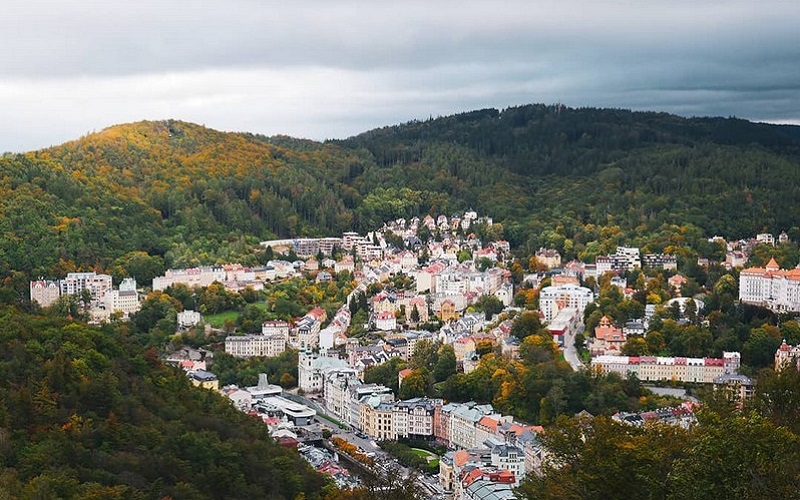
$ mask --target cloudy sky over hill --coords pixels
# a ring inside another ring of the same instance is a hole
[[[645,2],[591,0],[462,2],[403,1],[283,1],[235,0],[220,2],[138,0],[134,2],[33,0],[0,7],[5,22],[0,43],[0,151],[24,151],[56,144],[113,124],[146,119],[177,118],[224,130],[290,135],[315,139],[341,138],[376,127],[485,107],[502,107],[535,102],[666,111],[688,116],[719,115],[800,124],[800,11],[795,2],[653,0]]]

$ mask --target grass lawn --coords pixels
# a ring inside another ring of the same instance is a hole
[[[438,459],[437,455],[428,451],[417,448],[411,448],[411,451],[416,455],[426,459],[429,463],[430,461]]]
[[[205,323],[209,324],[213,327],[218,328],[222,328],[226,320],[230,320],[235,321],[239,315],[239,311],[226,311],[213,315],[208,315],[203,318]]]

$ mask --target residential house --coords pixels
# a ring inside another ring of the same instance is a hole
[[[776,352],[774,360],[774,371],[781,371],[786,368],[792,366],[793,366],[800,371],[800,344],[793,346],[787,344],[785,339],[784,339]]]
[[[561,266],[561,256],[557,250],[540,247],[535,254],[538,261],[549,269],[558,268]]]
[[[397,325],[396,316],[394,312],[388,311],[381,311],[376,314],[375,319],[376,329],[383,331],[391,331],[397,329]]]
[[[177,326],[179,330],[191,328],[202,322],[202,316],[199,312],[191,310],[185,310],[177,313]]]
[[[195,370],[188,373],[189,379],[194,386],[217,391],[219,390],[219,382],[217,376],[210,372],[203,370]]]
[[[592,356],[597,356],[605,354],[620,354],[623,346],[626,341],[626,337],[622,329],[616,327],[608,316],[603,316],[594,330],[594,338],[592,341],[590,352]]]

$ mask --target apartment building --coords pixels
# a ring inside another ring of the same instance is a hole
[[[577,286],[573,284],[544,287],[540,293],[540,309],[546,322],[552,321],[561,309],[569,308],[576,309],[581,316],[585,308],[588,304],[594,300],[594,296],[592,292],[589,288]]]
[[[626,356],[604,355],[593,358],[590,364],[594,367],[598,367],[604,371],[617,373],[624,377],[631,373],[635,374],[641,381],[673,381],[711,384],[717,378],[727,373],[737,373],[740,365],[740,354],[736,352],[723,352],[723,358],[690,358],[684,357]]]
[[[228,336],[225,340],[225,352],[233,356],[243,358],[258,356],[269,357],[278,356],[286,350],[287,344],[287,337],[282,334],[275,334],[263,335],[251,334],[249,335]]]

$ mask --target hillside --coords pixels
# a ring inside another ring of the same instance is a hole
[[[180,121],[142,122],[116,126],[51,149],[0,158],[0,273],[53,276],[78,268],[116,269],[144,250],[158,268],[236,260],[255,264],[252,244],[264,238],[338,234],[347,230],[367,231],[391,218],[472,208],[503,223],[506,238],[524,254],[544,244],[561,250],[566,257],[591,258],[622,242],[653,251],[688,246],[702,251],[706,236],[742,237],[764,230],[785,231],[800,240],[800,205],[800,127],[762,125],[732,118],[686,119],[666,114],[532,105],[499,110],[489,109],[374,130],[346,140],[326,143],[240,133],[224,133]]]
[[[687,119],[660,113],[638,113],[622,110],[585,109],[532,105],[498,111],[491,109],[371,131],[343,142],[343,146],[368,148],[377,166],[355,181],[361,193],[389,184],[400,184],[414,189],[445,193],[453,204],[492,214],[505,223],[507,236],[513,243],[531,248],[544,244],[564,250],[566,254],[597,253],[586,245],[594,240],[611,244],[614,238],[660,251],[672,234],[660,239],[659,232],[677,233],[669,225],[684,226],[683,235],[695,228],[705,235],[746,236],[762,230],[796,230],[798,210],[794,202],[800,194],[800,143],[797,133],[800,128],[758,124],[736,119]],[[612,239],[601,234],[600,228],[619,235]]]
[[[26,315],[8,307],[0,310],[0,488],[3,498],[204,499],[241,498],[294,498],[301,492],[308,498],[318,498],[325,483],[296,453],[289,452],[271,441],[264,425],[234,409],[220,394],[192,387],[185,375],[176,368],[165,366],[154,352],[146,351],[132,340],[124,325],[106,326],[101,329],[57,319]]]

